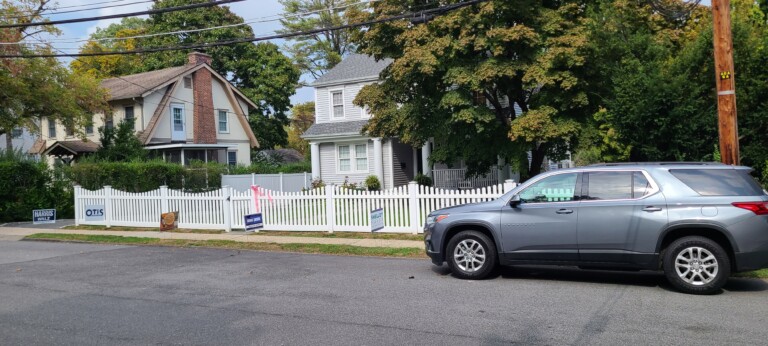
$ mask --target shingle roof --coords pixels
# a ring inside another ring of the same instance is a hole
[[[70,140],[66,141],[58,141],[54,143],[42,152],[45,154],[54,155],[75,155],[85,153],[92,153],[98,151],[99,145],[92,141],[84,140]]]
[[[140,96],[146,92],[151,90],[163,84],[196,67],[196,65],[186,64],[188,65],[174,67],[130,75],[122,76],[118,78],[114,78],[106,79],[101,82],[101,86],[110,91],[110,100],[118,100],[131,98]]]
[[[316,137],[331,135],[354,134],[360,134],[363,126],[367,124],[368,120],[358,120],[360,121],[337,122],[313,124],[302,136],[303,138]]]
[[[371,77],[376,79],[379,75],[392,61],[391,59],[385,59],[377,61],[371,56],[360,54],[351,54],[333,68],[313,82],[312,85],[319,85],[337,82]]]

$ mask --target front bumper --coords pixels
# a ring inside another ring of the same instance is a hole
[[[425,225],[424,229],[424,233],[425,251],[430,258],[434,264],[440,266],[444,262],[444,258],[438,247],[433,242],[432,236],[434,231],[434,224],[430,226]]]

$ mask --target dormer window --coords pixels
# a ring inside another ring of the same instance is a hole
[[[332,117],[337,119],[340,118],[344,118],[343,90],[339,90],[337,91],[331,91]]]

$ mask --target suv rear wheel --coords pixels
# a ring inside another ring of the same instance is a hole
[[[464,279],[482,279],[488,276],[495,268],[497,261],[497,254],[493,243],[485,234],[475,231],[462,231],[450,239],[447,247],[448,257],[447,261],[450,268],[455,276]]]
[[[718,292],[726,282],[730,274],[730,260],[724,249],[718,244],[710,239],[696,236],[678,238],[668,247],[663,259],[663,269],[668,281],[679,290],[686,293],[699,294],[710,294]]]

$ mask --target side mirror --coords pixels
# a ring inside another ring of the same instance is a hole
[[[519,195],[514,195],[511,199],[509,203],[512,208],[516,208],[521,204],[521,200]]]

